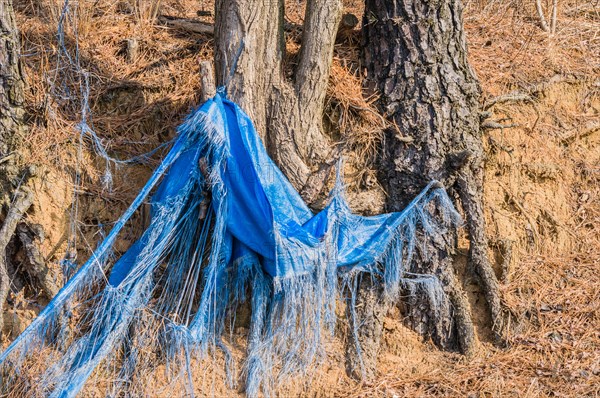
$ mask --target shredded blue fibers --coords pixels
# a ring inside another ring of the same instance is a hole
[[[36,387],[48,397],[75,397],[97,366],[109,363],[118,375],[111,396],[126,391],[136,369],[146,366],[140,346],[160,351],[168,367],[184,367],[189,376],[192,360],[219,348],[229,359],[229,352],[221,340],[227,320],[241,302],[248,301],[252,311],[246,358],[243,373],[247,396],[269,395],[290,376],[308,373],[324,354],[323,344],[326,333],[332,333],[336,321],[335,306],[343,288],[355,286],[354,277],[363,272],[379,276],[386,300],[395,301],[402,289],[425,291],[433,302],[446,299],[436,276],[409,274],[413,254],[422,239],[437,239],[461,221],[445,191],[432,181],[402,212],[366,217],[352,214],[345,199],[340,176],[325,208],[315,215],[269,157],[248,116],[237,105],[218,94],[189,115],[180,127],[174,146],[96,251],[12,345],[0,356],[2,389],[14,382],[26,358],[45,346],[51,346],[59,355],[40,378]],[[153,190],[150,225],[135,244],[113,264],[110,253],[120,230]],[[68,318],[75,311],[86,315]]]

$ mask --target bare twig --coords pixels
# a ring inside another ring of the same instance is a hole
[[[550,28],[549,28],[545,17],[543,11],[541,3],[541,0],[536,0],[535,2],[536,8],[539,18],[540,27],[546,32],[550,32]]]
[[[532,103],[534,102],[531,96],[527,94],[514,91],[506,94],[500,95],[489,100],[484,103],[483,107],[484,111],[489,109],[495,105],[504,103],[513,102],[525,102]]]
[[[541,114],[539,109],[536,103],[530,95],[516,91],[495,97],[488,101],[486,101],[482,108],[486,111],[496,105],[499,104],[511,102],[525,102],[530,104],[534,109],[536,113],[536,119],[532,127],[531,126],[531,131],[534,131],[540,118]],[[487,122],[482,122],[482,128],[502,128],[515,127],[515,125],[503,126],[498,126],[490,124]]]
[[[158,21],[162,24],[173,28],[183,30],[189,32],[203,34],[214,34],[214,25],[212,24],[193,19],[185,18],[180,18],[164,15],[158,16]]]
[[[501,130],[509,128],[518,127],[519,125],[515,123],[507,124],[506,125],[499,123],[496,121],[486,121],[482,123],[481,123],[480,127],[483,129],[491,130],[492,129],[499,129]]]
[[[550,32],[553,36],[555,34],[556,30],[557,14],[557,10],[558,6],[557,3],[558,1],[557,0],[553,0],[552,10],[551,19]]]

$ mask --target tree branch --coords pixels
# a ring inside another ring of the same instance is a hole
[[[545,17],[543,11],[541,3],[541,0],[536,0],[535,2],[536,8],[539,18],[540,27],[541,27],[543,31],[548,32],[550,32],[550,28],[549,28]]]
[[[157,20],[162,24],[172,28],[183,30],[187,32],[202,34],[207,34],[212,35],[214,32],[214,28],[213,24],[201,21],[195,19],[185,18],[180,18],[172,16],[164,15],[160,15]]]
[[[553,0],[552,9],[551,19],[550,30],[551,35],[554,35],[556,32],[557,12],[558,5],[558,1],[557,0]]]
[[[295,85],[301,105],[317,102],[320,109],[325,98],[335,41],[342,14],[342,4],[340,0],[308,0],[306,10],[299,63],[295,74]]]

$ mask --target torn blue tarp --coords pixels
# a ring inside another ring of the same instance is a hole
[[[52,397],[74,397],[98,365],[118,362],[113,393],[129,388],[129,382],[146,362],[141,357],[144,353],[161,351],[170,363],[183,363],[189,373],[191,360],[217,348],[229,353],[221,339],[228,317],[234,316],[237,305],[248,298],[252,311],[244,372],[247,395],[267,394],[290,375],[307,372],[323,352],[324,332],[334,333],[336,301],[359,273],[370,273],[382,281],[385,299],[394,301],[407,284],[421,288],[435,300],[445,299],[436,276],[408,274],[410,262],[420,241],[439,238],[461,221],[444,190],[433,181],[401,212],[368,217],[352,214],[345,198],[340,175],[326,207],[315,215],[269,157],[248,116],[235,104],[219,94],[191,113],[178,129],[178,137],[167,156],[97,250],[13,344],[0,357],[1,366],[12,371],[0,373],[4,386],[13,382],[24,359],[43,345],[53,346],[56,359],[31,389]],[[111,255],[117,234],[158,184],[151,198],[151,223],[141,236],[113,265]],[[70,332],[70,338],[57,338]]]

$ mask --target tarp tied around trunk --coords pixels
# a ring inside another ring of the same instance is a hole
[[[189,373],[191,360],[217,348],[230,355],[221,338],[227,320],[242,301],[249,300],[252,312],[243,377],[248,395],[268,394],[289,375],[306,373],[323,353],[324,331],[334,332],[336,299],[344,292],[355,294],[353,279],[360,273],[370,273],[383,282],[384,298],[394,302],[402,289],[414,292],[416,287],[428,294],[432,303],[446,299],[436,276],[408,273],[414,250],[427,238],[442,242],[445,231],[461,221],[444,190],[433,181],[401,212],[368,217],[352,214],[345,199],[340,175],[326,208],[314,215],[268,155],[248,116],[235,104],[219,94],[191,113],[178,129],[178,140],[126,212],[91,257],[14,343],[0,357],[3,368],[0,391],[13,384],[26,357],[44,345],[52,347],[56,359],[32,389],[52,397],[75,397],[94,370],[102,363],[119,372],[112,390],[113,395],[131,388],[130,383],[140,371],[148,369],[148,351],[172,365],[181,362]],[[157,184],[151,199],[151,222],[138,241],[111,266],[111,249],[120,230]]]

